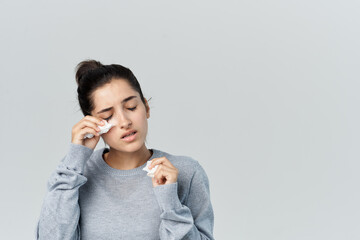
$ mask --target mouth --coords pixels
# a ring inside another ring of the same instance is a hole
[[[121,138],[122,139],[128,139],[135,135],[137,132],[135,129],[134,131],[132,131],[123,135]]]

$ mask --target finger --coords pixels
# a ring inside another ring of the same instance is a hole
[[[176,169],[173,169],[168,167],[164,165],[159,165],[159,166],[155,172],[154,174],[154,178],[158,181],[160,181],[164,178],[168,179],[172,178],[172,175],[176,175]]]
[[[171,168],[172,167],[174,167],[169,160],[165,157],[160,157],[162,158],[154,158],[151,163],[149,167],[150,167],[150,169],[156,166],[157,165],[161,164],[167,166]]]
[[[83,119],[80,123],[74,126],[73,130],[75,131],[79,131],[84,128],[86,127],[90,127],[98,131],[100,131],[100,128],[99,128],[97,123],[96,122],[88,120],[89,119]]]
[[[166,181],[166,179],[160,179],[160,180],[153,178],[153,185],[156,186],[164,184]]]
[[[159,165],[154,173],[154,178],[157,183],[158,183],[161,178],[163,178],[163,174],[161,170],[163,166],[161,165]]]
[[[85,121],[89,121],[95,123],[93,124],[101,125],[105,123],[102,123],[102,121],[103,119],[89,115],[87,115],[81,119],[75,126],[80,125]]]
[[[99,125],[98,124],[91,121],[85,120],[84,119],[83,126],[84,127],[90,127],[97,131],[100,131]]]
[[[173,183],[177,181],[177,176],[175,175],[168,175],[165,177],[166,176],[162,176],[162,177],[155,180],[157,182],[155,183],[162,184],[168,184]]]
[[[105,120],[101,119],[101,118],[89,115],[87,115],[82,119],[93,122],[98,125],[103,125],[101,126],[105,125],[105,121],[104,123]]]
[[[88,123],[96,126],[101,126],[105,125],[105,121],[104,123],[105,120],[103,120],[100,118],[95,117],[87,115],[87,116],[82,119],[83,124],[84,123]]]
[[[76,127],[79,128],[84,128],[82,127],[86,126],[90,127],[91,126],[95,128],[95,130],[98,126],[102,126],[106,124],[102,121],[102,119],[94,117],[88,115],[82,119]]]
[[[157,186],[157,181],[153,176],[152,181],[153,185],[156,186]]]
[[[166,178],[160,178],[158,182],[158,184],[164,184],[166,182]]]
[[[91,133],[96,136],[99,136],[99,133],[92,128],[88,127],[86,127],[82,129],[79,131],[81,137],[84,138],[84,137],[87,133]]]

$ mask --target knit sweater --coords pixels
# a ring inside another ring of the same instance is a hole
[[[143,169],[147,163],[134,169],[124,170],[112,168],[104,161],[103,154],[109,151],[108,147],[95,150],[82,145],[70,143],[68,151],[50,177],[47,183],[47,192],[44,198],[39,219],[36,228],[36,239],[53,240],[51,239],[92,240],[130,239],[155,240],[188,239],[192,240],[213,239],[214,214],[210,198],[209,180],[203,168],[196,159],[186,156],[174,155],[152,148],[153,154],[149,160],[165,156],[178,170],[177,182],[153,187],[152,180]]]

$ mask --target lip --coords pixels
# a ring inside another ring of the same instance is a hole
[[[126,132],[122,135],[121,134],[121,139],[125,136],[130,134],[134,132],[138,132],[135,130],[130,130]],[[136,135],[135,133],[134,137]]]
[[[123,139],[123,138],[120,140],[127,142],[131,142],[135,140],[137,136],[137,131],[134,135],[127,137]]]

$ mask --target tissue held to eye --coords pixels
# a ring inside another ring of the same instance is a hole
[[[113,124],[109,123],[108,122],[104,120],[105,124],[106,125],[102,126],[98,125],[98,126],[100,129],[99,135],[106,133],[114,126]],[[84,137],[84,139],[89,138],[95,137],[94,136],[94,135],[90,133],[86,134]]]

